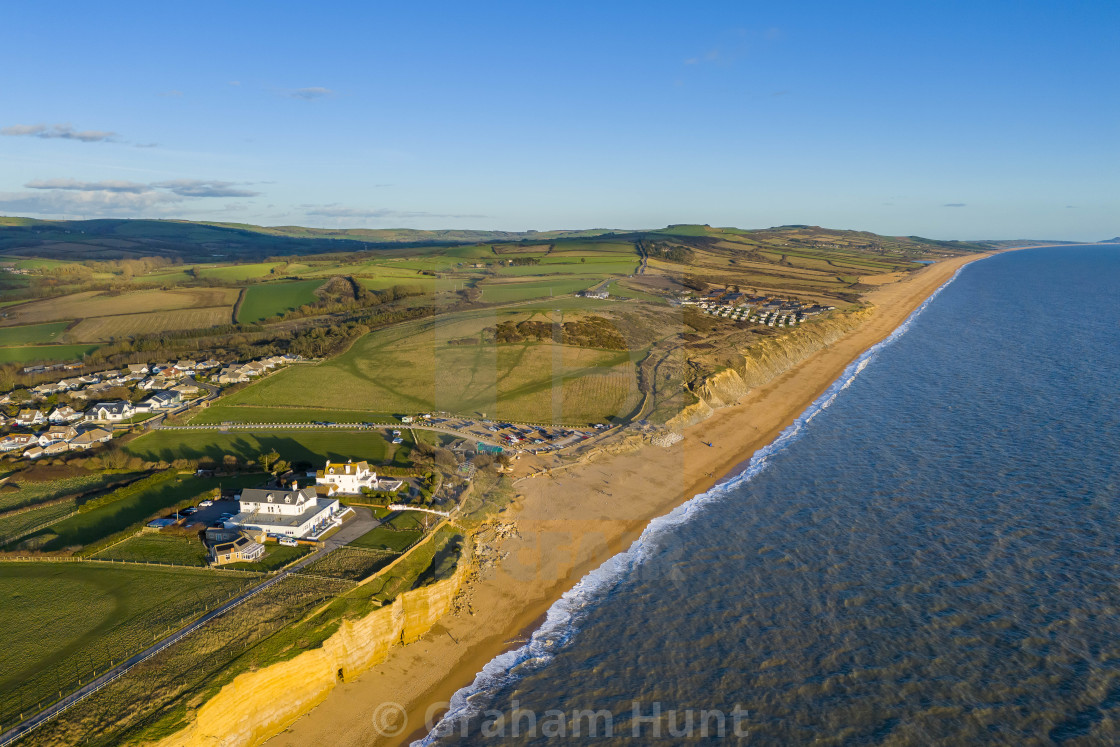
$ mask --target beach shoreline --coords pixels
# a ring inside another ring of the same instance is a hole
[[[445,709],[451,695],[474,680],[476,674],[494,657],[520,645],[521,638],[537,626],[551,605],[588,573],[635,541],[651,522],[744,468],[753,453],[770,443],[834,383],[854,360],[888,336],[963,266],[991,254],[980,254],[941,261],[866,295],[875,309],[865,322],[762,386],[755,387],[736,403],[716,410],[710,417],[683,430],[684,440],[669,448],[648,445],[633,452],[603,457],[548,475],[518,481],[519,503],[507,513],[521,534],[501,545],[507,559],[470,585],[471,614],[446,615],[429,634],[413,644],[394,648],[384,662],[353,680],[339,685],[326,700],[268,743],[276,745],[299,745],[317,742],[346,745],[396,745],[424,736]],[[378,734],[372,716],[387,709],[401,712],[394,734]]]

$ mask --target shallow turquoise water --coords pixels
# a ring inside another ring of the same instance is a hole
[[[745,478],[717,489],[643,537],[640,546],[587,579],[526,648],[492,664],[471,689],[459,695],[439,743],[692,743],[712,740],[685,723],[685,709],[739,712],[739,737],[726,725],[725,738],[750,744],[1112,744],[1120,741],[1120,311],[1120,246],[1024,250],[971,264],[899,336],[875,355],[830,402]],[[611,735],[572,735],[576,709],[606,710],[613,717]],[[520,737],[496,718],[520,708]],[[564,714],[543,728],[549,708]]]

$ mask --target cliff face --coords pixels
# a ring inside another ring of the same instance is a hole
[[[733,366],[706,378],[693,392],[700,401],[685,408],[665,424],[671,429],[680,430],[710,417],[714,409],[734,404],[752,389],[768,382],[797,365],[814,353],[831,344],[862,323],[872,313],[872,309],[862,309],[852,313],[841,314],[800,326],[784,335],[764,339],[744,350],[739,361]]]
[[[390,604],[360,619],[344,621],[337,632],[325,641],[322,647],[304,652],[292,659],[239,675],[198,710],[190,726],[158,743],[160,747],[225,747],[259,744],[286,728],[298,718],[322,702],[341,679],[350,679],[384,660],[392,646],[419,640],[451,607],[452,601],[467,573],[468,563],[462,559],[453,577],[400,595]]]

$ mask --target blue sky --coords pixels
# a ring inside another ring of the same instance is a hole
[[[603,2],[589,3],[299,3],[11,3],[6,8],[0,62],[0,213],[44,217],[167,217],[313,226],[532,229],[603,227],[635,228],[687,222],[754,227],[799,223],[946,238],[1063,238],[1097,240],[1120,234],[1119,2]]]

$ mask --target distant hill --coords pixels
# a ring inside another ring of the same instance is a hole
[[[1109,239],[1103,240],[1096,243],[1109,244],[1115,244],[1120,243],[1120,236]]]
[[[651,230],[590,229],[516,232],[472,230],[364,229],[327,229],[296,226],[267,227],[236,223],[195,222],[182,220],[108,219],[77,221],[53,221],[0,216],[0,255],[67,260],[97,260],[160,256],[191,262],[240,262],[279,257],[493,243],[518,243],[663,240],[668,238],[697,248],[719,246],[770,251],[791,248],[844,249],[917,256],[932,252],[966,253],[989,249],[993,243],[940,241],[916,237],[886,237],[867,232],[831,229],[806,225],[790,225],[761,229],[744,229],[696,224],[678,224]]]
[[[1078,242],[1063,240],[1017,239],[1019,240],[984,240],[977,242],[991,247],[995,249],[1004,249],[1034,246],[1047,246],[1076,245],[1084,242]]]

